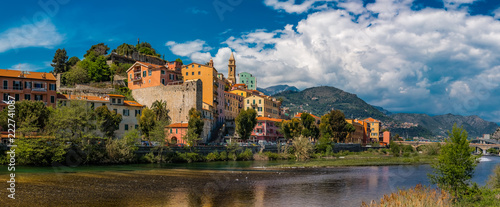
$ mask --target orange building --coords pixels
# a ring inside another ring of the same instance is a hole
[[[321,120],[321,118],[312,114],[309,114],[315,118],[316,125],[320,126],[319,125]],[[301,117],[302,113],[298,113],[292,118],[296,118],[301,119]]]
[[[174,71],[164,66],[141,62],[139,61],[135,63],[127,70],[128,86],[131,90],[142,88],[152,87],[161,85],[165,85],[173,83],[182,83],[182,76],[180,72],[176,70],[173,65]]]
[[[174,61],[170,61],[172,62],[168,62],[167,61],[166,66],[168,69],[169,70],[180,72],[181,72],[183,64],[180,62]]]
[[[363,121],[364,120],[352,119],[346,119],[346,121],[354,126],[356,130],[354,133],[355,133],[357,137],[355,138],[357,139],[361,138],[361,142],[362,144],[366,144],[369,143],[370,131],[369,125],[368,123]],[[360,130],[362,130],[362,139],[361,137]],[[359,129],[359,125],[363,127]],[[358,126],[358,128],[355,127]]]
[[[363,121],[368,123],[368,127],[370,130],[370,135],[369,133],[370,141],[373,142],[380,142],[380,136],[381,122],[378,120],[377,120],[370,117],[368,118],[363,120]]]
[[[1,81],[0,93],[2,97],[2,100],[7,101],[9,96],[14,97],[16,101],[25,100],[43,101],[46,105],[55,107],[57,103],[56,81],[57,80],[52,73],[37,72],[33,72],[14,70],[0,69],[0,83]],[[2,109],[7,105],[1,101],[0,105],[0,109]]]
[[[390,131],[384,131],[383,134],[383,141],[381,142],[385,143],[385,145],[389,144],[391,136],[391,135]]]
[[[187,65],[183,66],[182,71],[182,76],[183,74],[184,81],[200,79],[202,82],[203,87],[202,88],[203,98],[203,102],[206,103],[215,108],[219,100],[217,99],[218,93],[218,89],[217,91],[219,85],[217,75],[217,70],[213,67],[207,65],[195,63],[192,63]]]

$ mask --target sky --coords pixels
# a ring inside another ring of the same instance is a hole
[[[185,64],[193,62],[204,63],[213,58],[217,70],[227,75],[227,66],[230,53],[234,52],[238,72],[248,72],[256,76],[259,87],[287,84],[303,89],[318,86],[332,86],[357,95],[370,104],[382,107],[394,113],[411,113],[477,115],[486,120],[500,123],[500,2],[493,0],[270,0],[217,0],[115,1],[37,0],[4,2],[5,8],[0,15],[0,68],[47,72],[52,70],[50,64],[57,48],[65,48],[69,57],[76,56],[81,59],[91,45],[103,42],[112,49],[123,43],[136,45],[138,41],[149,43],[168,60],[182,59]]]

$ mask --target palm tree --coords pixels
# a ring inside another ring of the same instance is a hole
[[[152,103],[151,108],[155,114],[156,116],[156,120],[159,121],[169,121],[170,119],[169,114],[168,116],[169,111],[166,107],[166,101],[160,100],[156,100],[156,101]]]

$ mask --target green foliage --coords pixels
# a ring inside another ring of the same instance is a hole
[[[124,76],[126,77],[127,75],[126,71],[132,66],[132,64],[124,63],[114,63],[116,64],[112,64],[110,68],[111,73],[114,74]]]
[[[99,56],[103,56],[107,54],[110,48],[106,45],[104,43],[100,43],[96,45],[92,45],[90,49],[88,50],[84,56],[86,58],[90,55],[95,55],[96,57]]]
[[[63,77],[65,84],[70,85],[80,84],[84,83],[88,83],[90,80],[88,71],[84,68],[82,67],[77,64],[78,65],[73,66],[68,72],[64,73],[62,77]]]
[[[321,117],[320,131],[323,137],[332,138],[337,142],[344,142],[350,130],[346,125],[348,124],[345,119],[345,117],[341,110],[333,110]]]
[[[161,57],[161,55],[157,53],[156,53],[155,49],[152,48],[151,44],[146,42],[143,42],[136,45],[136,50],[140,52],[139,53],[146,55],[149,55],[157,57]]]
[[[95,129],[94,118],[95,112],[87,105],[85,101],[76,100],[71,102],[66,106],[59,106],[50,114],[49,121],[47,125],[47,131],[53,136],[57,138],[71,139],[83,138],[83,136],[88,129]]]
[[[497,165],[494,170],[492,176],[491,174],[488,181],[488,185],[493,189],[499,189],[500,191],[500,165]]]
[[[216,151],[209,153],[206,157],[206,161],[215,161],[220,159],[220,155],[219,155],[218,151]]]
[[[57,49],[53,59],[52,62],[51,66],[54,68],[53,73],[62,73],[66,72],[67,68],[67,64],[68,58],[66,50],[63,47],[62,51],[61,49]]]
[[[158,121],[165,122],[169,122],[170,120],[169,114],[169,110],[167,109],[167,105],[166,101],[161,100],[157,100],[152,103],[151,108],[155,114],[157,122]]]
[[[52,139],[40,138],[41,139],[25,138],[20,138],[16,139],[17,148],[16,149],[16,158],[17,164],[24,165],[32,165],[45,166],[49,165],[53,162],[59,162],[64,161],[67,150],[69,146],[63,142]]]
[[[246,110],[241,110],[240,114],[236,117],[236,130],[242,140],[248,140],[253,130],[257,123],[257,112],[253,109],[248,109]]]
[[[289,120],[284,120],[281,124],[281,125],[280,129],[285,138],[289,139],[293,139],[295,137],[300,136],[303,130],[303,127],[300,120],[298,119],[293,119]]]
[[[423,145],[423,149],[422,150],[425,155],[433,156],[434,155],[438,155],[440,151],[441,147],[441,144],[439,143],[434,143],[427,145]]]
[[[270,160],[276,160],[280,159],[281,156],[277,153],[270,152],[268,151],[269,152],[264,152],[264,153],[268,158]]]
[[[97,124],[96,124],[99,130],[104,133],[105,136],[112,138],[114,137],[114,131],[118,130],[119,128],[119,124],[121,123],[122,119],[122,115],[118,114],[114,111],[109,111],[109,109],[105,106],[101,106],[97,108],[96,108],[95,112],[97,117]]]
[[[318,141],[315,146],[316,152],[318,152],[322,153],[326,152],[329,146],[332,147],[332,143],[330,139],[326,137],[320,137],[318,140]]]
[[[433,169],[433,174],[429,174],[428,177],[433,184],[437,184],[441,188],[447,190],[455,198],[460,200],[465,193],[469,190],[469,184],[473,174],[475,166],[477,165],[476,157],[472,155],[473,149],[469,148],[468,134],[462,127],[458,128],[455,123],[451,132],[448,132],[449,136],[446,140],[446,144],[441,147],[441,152],[437,161],[432,164]]]
[[[48,123],[49,117],[53,109],[49,107],[46,107],[44,103],[40,101],[33,101],[24,100],[15,102],[15,115],[13,119],[18,127],[17,131],[24,132],[35,132],[45,128]],[[3,129],[7,129],[8,122],[8,118],[12,118],[8,116],[9,114],[8,110],[2,110],[0,113],[0,125]]]
[[[498,155],[499,153],[499,149],[493,148],[489,148],[489,149],[485,151],[491,154],[495,154]]]
[[[391,140],[389,144],[390,148],[390,150],[393,156],[399,157],[400,155],[401,150],[401,146],[400,145],[396,143]]]
[[[238,155],[238,160],[250,160],[254,157],[253,156],[252,150],[251,150],[247,148],[248,149],[246,149],[242,152],[239,154]]]
[[[94,56],[94,53],[90,53],[86,58],[78,63],[79,66],[86,69],[91,80],[95,82],[105,81],[109,81],[110,79],[111,72],[109,67],[106,62],[106,58],[103,56]]]
[[[149,137],[150,133],[150,131],[152,131],[155,125],[156,119],[156,117],[154,111],[148,108],[144,108],[138,122],[141,133],[147,137]]]
[[[113,163],[125,163],[134,162],[136,158],[135,153],[138,148],[137,144],[140,137],[139,131],[134,129],[126,133],[122,139],[109,139],[106,145],[106,150],[108,157],[108,162]]]
[[[201,137],[203,130],[204,123],[201,116],[201,112],[193,108],[191,108],[189,112],[188,131],[188,132],[185,137],[185,139],[190,147],[194,146],[200,139],[201,141]]]
[[[111,52],[115,52],[120,55],[129,56],[136,52],[136,48],[132,45],[131,45],[124,43],[123,44],[119,46]]]
[[[303,136],[298,136],[293,139],[293,142],[294,154],[297,160],[305,160],[309,158],[311,154],[313,148],[311,143],[308,138],[307,138]]]
[[[70,58],[67,62],[67,67],[68,71],[72,66],[74,66],[80,61],[81,61],[78,57],[74,56]]]
[[[219,159],[223,161],[229,160],[228,159],[228,153],[225,151],[224,151],[220,153]]]
[[[179,58],[178,58],[174,61],[177,62],[178,62],[182,65],[183,65],[183,61]]]

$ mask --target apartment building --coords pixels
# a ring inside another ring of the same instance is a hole
[[[264,140],[270,142],[275,142],[279,139],[284,137],[279,131],[279,127],[278,123],[282,122],[284,120],[280,119],[264,117],[257,117],[257,124],[252,132],[250,139],[252,141]]]
[[[175,84],[179,84],[183,81],[182,77],[181,72],[177,70],[175,65],[167,67],[162,65],[157,65],[138,61],[131,66],[127,71],[128,85],[129,89],[133,90],[137,89],[157,86],[164,85]],[[174,69],[168,69],[172,67]]]
[[[52,73],[36,72],[22,71],[16,70],[0,69],[0,83],[2,84],[0,88],[0,95],[4,101],[8,100],[8,96],[14,97],[16,101],[27,100],[42,101],[48,106],[56,107],[57,102],[56,83],[57,79],[55,77]],[[2,109],[7,105],[2,102],[0,105],[0,109]]]
[[[274,98],[269,96],[261,95],[250,95],[244,99],[244,109],[249,109],[251,108],[257,111],[258,118],[259,117],[266,117],[280,119],[281,117],[281,110],[280,112],[281,103]]]

